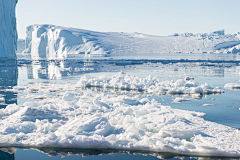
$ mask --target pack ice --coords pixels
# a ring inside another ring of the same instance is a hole
[[[109,95],[94,93],[89,90],[82,94],[66,91],[62,97],[50,97],[43,100],[26,102],[18,105],[14,104],[8,106],[4,109],[0,109],[0,146],[8,147],[13,146],[37,147],[90,148],[96,149],[97,148],[128,150],[137,150],[161,152],[167,152],[194,155],[219,156],[223,156],[240,157],[240,151],[239,147],[240,139],[240,131],[236,129],[215,123],[207,121],[202,118],[205,114],[197,112],[174,109],[168,106],[164,106],[154,100],[142,99],[137,96],[129,97],[125,95],[123,96]]]
[[[37,95],[39,100],[31,100],[22,104],[11,104],[4,109],[0,109],[0,146],[16,146],[35,147],[88,148],[94,149],[98,148],[105,149],[136,150],[160,152],[168,152],[180,154],[211,156],[221,156],[240,157],[240,131],[236,129],[212,122],[204,120],[204,113],[174,109],[169,106],[164,106],[155,100],[151,100],[137,96],[118,95],[99,93],[88,90],[81,92],[76,92],[82,82],[82,78],[77,84],[57,84],[43,83],[32,84],[25,86],[20,86],[14,89],[20,92],[27,92],[29,98],[34,98],[34,93],[42,92],[42,93],[62,91],[56,95],[45,94],[41,95]],[[123,78],[118,78],[118,81],[124,82],[124,77],[129,79],[132,77],[121,75],[114,75]],[[95,78],[105,80],[108,78],[114,81],[117,79],[113,77],[99,77]],[[144,79],[134,77],[131,81],[144,81]],[[145,80],[149,80],[151,84],[157,79],[150,81],[148,76]],[[93,78],[88,79],[93,81]]]
[[[9,58],[15,58],[16,56],[17,43],[17,39],[16,22],[15,9],[17,2],[17,0],[0,0],[0,23],[1,21],[0,30],[0,57]]]
[[[98,32],[79,29],[62,27],[51,25],[32,25],[27,28],[26,45],[26,49],[24,53],[31,53],[31,57],[42,58],[47,58],[66,57],[75,55],[100,55],[104,56],[108,54],[115,55],[121,55],[126,54],[130,55],[145,54],[179,53],[193,53],[226,52],[230,52],[234,53],[238,52],[235,46],[240,45],[240,38],[239,34],[229,35],[225,35],[224,30],[217,31],[207,34],[194,34],[190,33],[180,34],[175,34],[171,36],[156,36],[137,33],[109,32]]]
[[[96,87],[106,89],[108,88],[113,89],[136,90],[139,91],[144,91],[149,93],[168,94],[192,94],[195,96],[201,94],[220,94],[224,92],[220,87],[214,87],[206,83],[204,84],[200,84],[197,82],[188,80],[187,81],[188,77],[174,81],[173,80],[169,81],[162,81],[155,77],[147,76],[149,77],[139,77],[122,73],[122,71],[112,76],[107,76],[103,75],[96,77],[91,77],[87,75],[82,76],[76,84],[67,84],[63,85],[53,84],[47,84],[41,83],[29,84],[25,86],[15,86],[11,91],[17,92],[32,93],[36,92],[47,93],[51,92],[62,91],[75,90],[79,88],[90,87]]]

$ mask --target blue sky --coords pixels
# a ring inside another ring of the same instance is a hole
[[[240,33],[240,22],[239,18],[240,14],[240,0],[158,0],[37,0],[19,0],[17,7],[17,21],[19,38],[25,38],[25,28],[32,24],[50,24],[68,27],[78,28],[97,31],[110,32],[137,32],[155,35],[169,35],[175,33],[182,33],[186,32],[197,33],[206,33],[217,30],[226,29],[226,32],[233,34],[239,31]]]

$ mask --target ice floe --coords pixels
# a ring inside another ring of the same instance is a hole
[[[235,89],[240,89],[240,84],[238,83],[228,83],[224,85],[224,88]]]
[[[208,83],[203,84],[200,84],[196,82],[190,81],[189,82],[189,78],[181,79],[180,79],[176,81],[170,80],[172,81],[161,81],[156,77],[152,77],[150,76],[142,78],[143,77],[136,77],[131,75],[119,73],[113,76],[101,76],[93,78],[89,78],[86,76],[81,77],[78,83],[77,84],[78,86],[97,87],[107,88],[122,89],[128,89],[135,90],[146,91],[150,93],[158,93],[179,94],[190,94],[199,93],[203,94],[216,93],[222,93],[224,92],[221,88],[217,87],[213,87],[207,84]]]
[[[80,148],[102,148],[126,150],[138,150],[160,152],[168,152],[192,155],[225,156],[240,157],[240,151],[239,147],[240,141],[240,131],[236,129],[212,122],[203,119],[204,113],[174,109],[168,106],[164,106],[153,99],[151,101],[146,98],[142,99],[138,96],[134,96],[130,97],[125,95],[107,95],[86,90],[83,95],[66,91],[63,96],[27,102],[18,105],[14,104],[9,105],[4,109],[0,109],[0,146],[9,147],[14,146],[18,147],[22,146],[29,147],[47,147]]]
[[[155,77],[147,76],[149,77],[141,77],[133,76],[120,72],[112,76],[104,76],[106,75],[95,77],[90,77],[86,75],[82,76],[76,84],[59,84],[41,83],[29,84],[25,86],[17,86],[9,90],[16,92],[21,92],[30,93],[39,92],[44,93],[62,91],[72,91],[78,88],[87,87],[95,87],[107,89],[111,89],[130,90],[142,91],[150,93],[173,94],[206,94],[223,93],[224,91],[219,87],[213,87],[207,84],[200,84],[196,82],[184,79],[179,79],[175,81],[171,80],[172,81],[162,81]]]
[[[216,106],[213,104],[204,104],[201,106]]]

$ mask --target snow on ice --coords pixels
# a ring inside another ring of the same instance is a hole
[[[61,58],[74,56],[79,55],[77,56],[92,55],[105,56],[109,54],[114,55],[125,55],[123,54],[132,55],[144,54],[187,53],[209,53],[214,52],[218,53],[222,52],[231,53],[237,53],[239,48],[240,41],[240,37],[238,34],[230,35],[225,35],[224,30],[216,31],[209,34],[191,34],[193,33],[177,34],[177,33],[172,36],[156,36],[137,33],[111,32],[98,32],[79,29],[62,27],[51,25],[32,25],[27,27],[26,46],[24,53],[31,53],[32,58]]]
[[[3,109],[0,109],[0,115],[1,119],[0,126],[0,146],[50,147],[60,147],[67,148],[71,147],[78,148],[101,148],[129,150],[137,150],[161,152],[168,152],[192,155],[221,156],[240,156],[240,151],[239,147],[240,139],[240,131],[236,129],[204,120],[205,113],[175,109],[168,106],[164,106],[153,99],[151,101],[146,98],[141,99],[139,96],[113,95],[106,95],[102,93],[95,93],[89,90],[81,94],[71,91],[65,91],[63,97],[54,97],[36,101],[30,101],[20,105],[12,104]]]
[[[239,147],[240,139],[240,131],[236,129],[212,122],[207,121],[203,119],[204,113],[174,109],[169,106],[164,106],[155,100],[150,100],[139,96],[115,95],[94,92],[88,89],[83,92],[76,92],[82,86],[114,87],[121,88],[138,89],[142,90],[147,88],[149,92],[165,91],[166,92],[174,90],[174,93],[192,93],[193,98],[198,98],[200,94],[207,92],[223,92],[218,87],[214,88],[207,85],[200,85],[195,82],[189,81],[183,79],[175,81],[160,81],[155,77],[147,77],[143,78],[131,76],[120,72],[112,77],[104,76],[93,78],[82,77],[77,84],[59,84],[43,83],[29,84],[25,86],[14,87],[13,91],[28,93],[26,97],[32,100],[21,104],[13,104],[9,105],[4,109],[0,109],[0,115],[1,119],[0,126],[0,146],[31,147],[91,148],[152,151],[157,152],[168,152],[192,155],[213,156],[223,156],[240,157],[240,151]],[[187,101],[190,99],[176,98],[175,102]],[[59,92],[56,96],[41,93],[54,92]],[[113,82],[116,85],[112,86]],[[33,101],[32,99],[39,99]]]

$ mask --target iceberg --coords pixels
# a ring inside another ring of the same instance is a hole
[[[177,33],[171,36],[157,36],[138,33],[110,32],[99,32],[80,29],[63,27],[52,25],[32,25],[27,27],[26,46],[24,53],[30,53],[32,58],[64,58],[74,56],[91,56],[96,55],[100,56],[117,55],[127,55],[160,54],[191,53],[202,53],[219,52],[219,50],[229,48],[239,44],[240,42],[240,37],[237,35],[225,35],[224,30],[216,31],[209,34],[206,33],[202,34],[194,34],[190,33],[178,34]]]
[[[25,39],[18,39],[17,42],[17,53],[22,53],[25,49]]]
[[[97,54],[98,55],[106,55],[107,53],[97,41],[97,37],[102,37],[101,33],[97,33],[83,30],[69,28],[59,27],[51,25],[34,25],[27,27],[26,46],[24,53],[31,53],[31,58],[66,58],[68,54],[79,55]]]
[[[17,37],[16,22],[15,9],[17,2],[17,0],[0,0],[0,23],[1,21],[0,30],[0,58],[14,58],[16,57],[17,41]]]

